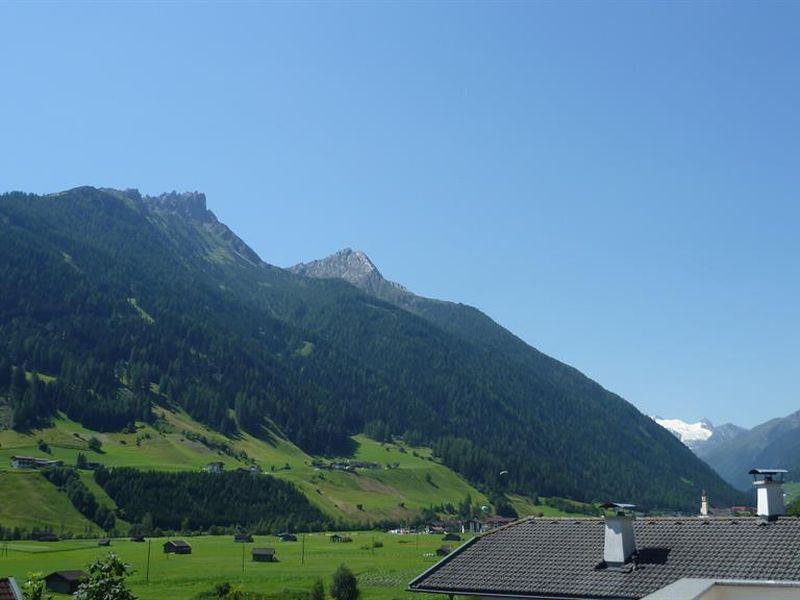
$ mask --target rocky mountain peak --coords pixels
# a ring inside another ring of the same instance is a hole
[[[205,194],[201,192],[173,192],[163,193],[158,196],[148,196],[144,199],[155,204],[160,208],[202,221],[214,220],[213,214],[207,209],[206,198]]]
[[[301,263],[289,268],[292,273],[314,278],[341,279],[372,293],[381,287],[388,286],[400,290],[405,290],[403,286],[385,279],[378,269],[364,251],[345,248],[325,258],[305,263]]]

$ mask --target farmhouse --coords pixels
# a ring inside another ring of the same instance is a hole
[[[11,457],[10,464],[12,468],[18,469],[41,468],[59,466],[63,466],[63,461],[61,460],[48,459],[26,456],[18,456],[16,455]]]
[[[4,577],[0,579],[0,600],[25,600],[18,585],[13,577]]]
[[[171,540],[163,543],[163,549],[164,553],[185,554],[191,554],[192,550],[191,546],[186,542],[182,540]]]
[[[240,534],[235,534],[234,539],[234,543],[253,543],[253,536],[248,533],[238,533]]]
[[[297,536],[291,533],[280,533],[276,536],[281,540],[279,541],[288,542],[296,542],[297,540]]]
[[[758,517],[723,517],[637,518],[631,514],[632,505],[610,504],[603,506],[612,512],[604,518],[571,519],[528,518],[483,534],[469,541],[408,584],[411,591],[490,598],[585,600],[721,600],[731,598],[800,598],[800,519],[783,516],[783,496],[777,470],[753,471],[758,495]]]
[[[253,548],[252,553],[252,560],[256,562],[275,562],[275,550],[272,548]]]
[[[45,577],[45,582],[48,590],[58,593],[65,594],[73,594],[77,590],[80,583],[83,579],[87,577],[87,573],[81,570],[56,571]]]
[[[334,533],[329,536],[329,540],[332,542],[341,543],[345,543],[352,542],[352,538],[348,536]]]

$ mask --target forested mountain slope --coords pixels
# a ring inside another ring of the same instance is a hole
[[[169,194],[150,199],[137,193],[84,187],[46,197],[15,193],[0,196],[0,390],[7,390],[5,420],[17,429],[42,425],[56,409],[94,429],[117,430],[136,420],[152,419],[152,404],[169,401],[180,406],[198,420],[232,436],[239,428],[266,439],[278,432],[311,454],[346,453],[352,444],[351,435],[365,431],[376,437],[403,435],[409,443],[431,445],[444,462],[484,489],[595,499],[627,500],[649,507],[695,509],[700,488],[705,487],[721,502],[740,500],[740,496],[670,434],[629,404],[573,369],[534,350],[474,309],[433,301],[417,308],[377,298],[344,281],[306,278],[266,264],[207,210],[203,194]]]

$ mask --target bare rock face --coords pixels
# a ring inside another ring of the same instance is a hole
[[[363,290],[374,295],[381,296],[389,289],[399,292],[408,292],[402,285],[385,279],[375,265],[363,251],[346,248],[326,258],[299,264],[289,268],[291,272],[308,277],[331,279],[342,279]]]
[[[207,210],[206,197],[204,193],[198,192],[184,192],[180,193],[173,191],[155,197],[149,196],[146,199],[162,208],[198,220],[203,221],[216,220],[211,212]]]

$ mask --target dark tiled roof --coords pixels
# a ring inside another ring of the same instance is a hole
[[[169,545],[170,545],[174,547],[190,547],[190,544],[183,540],[172,540],[165,542],[164,546]]]
[[[523,597],[612,598],[638,599],[684,577],[700,578],[800,580],[800,519],[784,517],[768,524],[756,518],[705,519],[697,518],[636,519],[634,527],[638,559],[619,570],[601,568],[604,544],[604,522],[600,519],[527,519],[475,538],[411,582],[410,590],[449,592],[461,594],[515,594]]]
[[[3,577],[5,578],[0,578],[0,600],[23,600],[21,595],[18,595],[18,590],[10,578]]]
[[[274,555],[276,551],[272,548],[253,548],[252,553],[254,555]]]
[[[54,572],[47,576],[47,579],[56,578],[63,579],[69,581],[77,581],[84,578],[88,576],[88,574],[81,570],[68,570],[66,571],[60,571]]]

